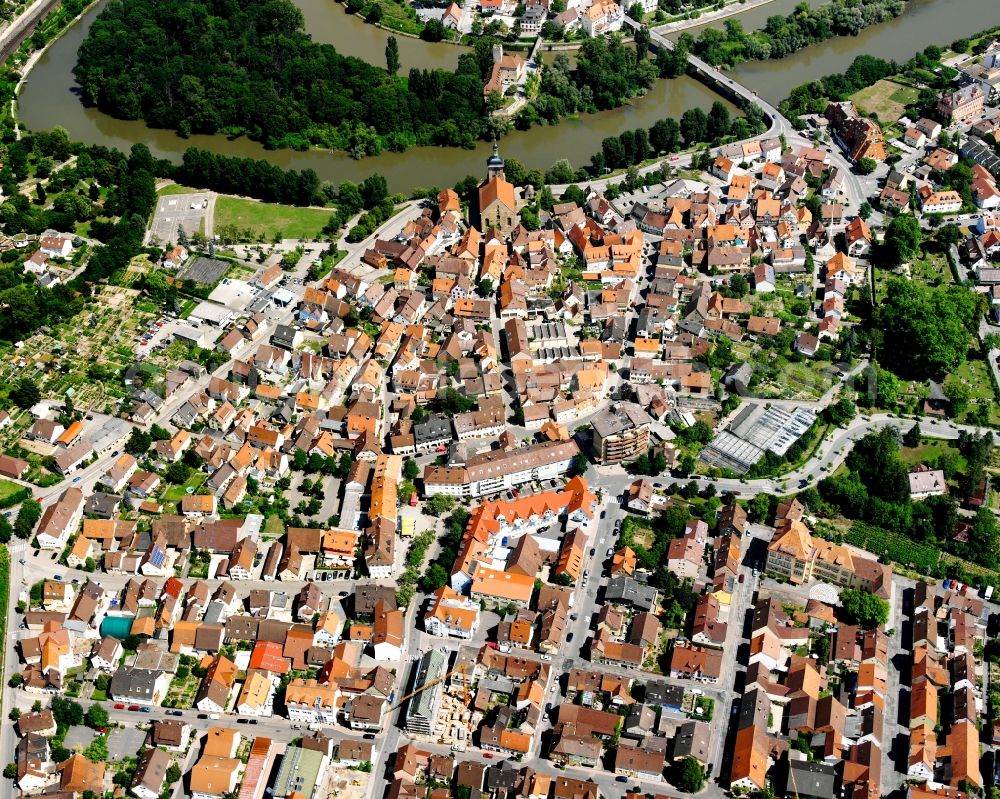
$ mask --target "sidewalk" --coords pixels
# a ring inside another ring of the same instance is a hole
[[[651,28],[659,33],[670,33],[680,31],[743,13],[752,9],[772,2],[772,0],[734,0],[725,5],[722,9],[702,14],[694,19],[686,19],[660,25]]]

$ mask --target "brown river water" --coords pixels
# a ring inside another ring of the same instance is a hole
[[[193,136],[185,139],[168,130],[151,129],[141,122],[117,120],[94,109],[83,108],[76,95],[72,72],[78,49],[101,6],[97,5],[40,57],[20,93],[19,112],[22,122],[30,129],[66,128],[75,140],[127,149],[136,141],[146,142],[155,155],[178,160],[185,149],[194,146],[222,154],[266,159],[285,168],[313,168],[324,181],[361,180],[374,171],[384,175],[393,191],[408,192],[416,187],[449,185],[469,174],[480,175],[490,148],[486,142],[471,150],[422,147],[355,161],[344,154],[325,151],[273,151],[245,138],[231,140],[221,136]],[[815,77],[844,69],[856,55],[868,52],[905,61],[922,43],[946,43],[1000,22],[999,0],[909,0],[907,11],[895,21],[866,30],[856,37],[834,39],[781,60],[740,65],[732,74],[769,100],[778,102],[796,85]],[[547,168],[560,158],[567,158],[576,166],[586,164],[603,139],[627,129],[648,127],[664,116],[678,117],[687,109],[698,105],[706,110],[719,96],[687,76],[658,82],[648,94],[623,108],[567,120],[556,126],[509,134],[502,142],[502,155],[519,159],[529,167]],[[334,0],[295,0],[305,16],[307,31],[318,41],[332,43],[341,53],[381,64],[389,33],[346,14]],[[463,48],[397,36],[403,71],[413,66],[453,69]],[[792,0],[775,0],[739,16],[747,30],[762,26],[770,14],[786,14],[796,5]]]

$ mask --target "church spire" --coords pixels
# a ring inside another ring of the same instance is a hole
[[[504,178],[504,161],[500,156],[498,142],[494,139],[492,155],[487,160],[487,180],[497,177]]]

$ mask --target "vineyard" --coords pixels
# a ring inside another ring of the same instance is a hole
[[[905,565],[925,573],[937,565],[940,555],[936,547],[915,542],[905,536],[856,520],[844,539],[850,544],[884,557],[888,560]]]

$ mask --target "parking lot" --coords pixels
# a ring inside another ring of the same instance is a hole
[[[204,232],[203,222],[210,205],[210,193],[191,193],[193,194],[169,195],[161,197],[158,202],[151,230],[152,239],[161,243],[176,242],[179,228],[183,227],[186,235],[190,236],[200,231]]]

